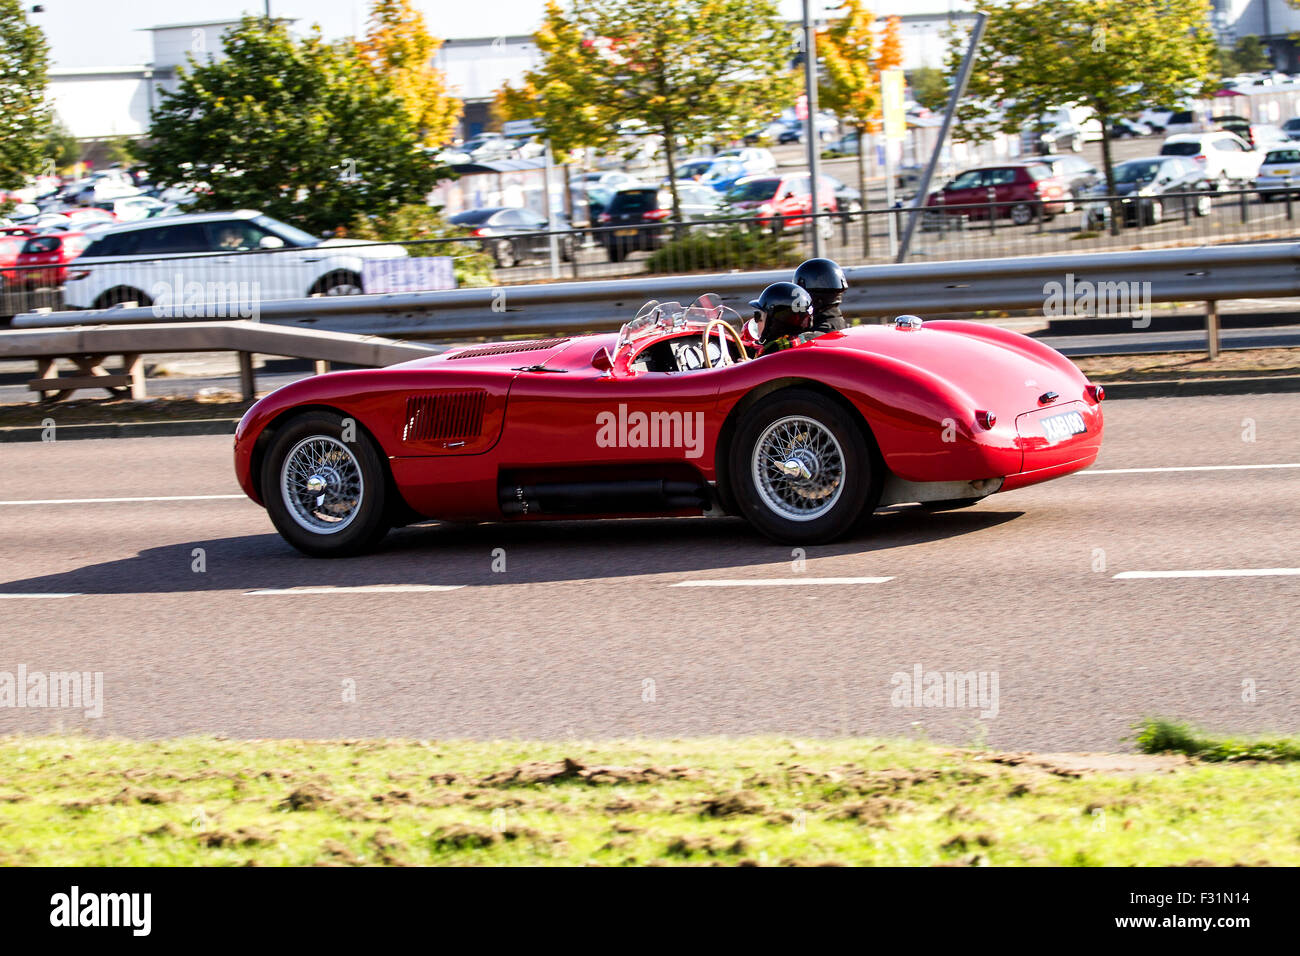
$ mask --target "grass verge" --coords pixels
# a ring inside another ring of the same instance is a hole
[[[1187,725],[1159,719],[1149,719],[1140,726],[1135,741],[1142,752],[1150,754],[1173,753],[1182,754],[1208,762],[1251,761],[1274,762],[1300,761],[1300,737],[1231,738],[1208,735]]]
[[[748,739],[548,743],[439,741],[236,741],[202,738],[148,742],[70,736],[0,738],[0,865],[143,865],[482,864],[1037,865],[1300,864],[1300,764],[1204,764],[1182,757],[1006,754],[960,750],[912,741]]]

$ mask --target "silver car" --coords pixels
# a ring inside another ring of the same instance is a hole
[[[1300,193],[1300,146],[1275,148],[1268,151],[1253,184],[1260,193],[1261,199],[1265,202],[1286,197],[1287,192]]]

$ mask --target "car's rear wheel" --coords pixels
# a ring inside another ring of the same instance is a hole
[[[502,268],[510,268],[517,264],[518,259],[514,245],[509,239],[497,240],[493,247],[493,257],[497,265]]]
[[[386,472],[377,448],[366,433],[334,412],[314,411],[300,414],[276,430],[264,457],[261,472],[261,495],[274,525],[287,542],[304,553],[317,557],[338,557],[362,553],[377,544],[388,530],[386,515]]]
[[[361,276],[351,270],[335,270],[320,278],[312,287],[308,294],[332,296],[360,294],[364,292]]]
[[[620,243],[616,241],[611,241],[607,248],[607,255],[610,262],[620,262],[627,257],[627,249]]]
[[[1018,203],[1010,209],[1010,218],[1015,225],[1026,225],[1033,221],[1034,215],[1034,209],[1029,203]]]
[[[766,396],[743,414],[730,447],[728,461],[731,488],[740,513],[769,538],[792,544],[815,544],[834,540],[851,530],[861,515],[873,510],[880,494],[881,472],[867,437],[848,411],[826,395],[792,387]]]
[[[140,307],[147,307],[152,305],[152,298],[144,292],[131,287],[119,286],[107,290],[95,299],[92,307],[98,309],[105,309],[131,302]]]

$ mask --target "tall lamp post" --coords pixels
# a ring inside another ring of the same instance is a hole
[[[823,253],[823,242],[820,229],[821,222],[815,217],[820,210],[819,201],[820,157],[819,140],[816,125],[817,111],[817,76],[815,34],[810,12],[810,0],[802,0],[802,20],[806,95],[805,139],[807,146],[807,158],[810,175],[810,196],[812,207],[812,251],[814,257],[821,257]]]

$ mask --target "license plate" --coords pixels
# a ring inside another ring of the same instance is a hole
[[[1270,170],[1269,175],[1276,176],[1285,176],[1290,174],[1291,170],[1287,168],[1278,168]]]
[[[619,237],[633,237],[638,234],[638,230],[634,229],[620,229],[615,231],[615,235]]]
[[[1042,419],[1041,423],[1044,434],[1050,443],[1054,444],[1065,440],[1073,436],[1087,431],[1086,424],[1080,412],[1068,412]]]

